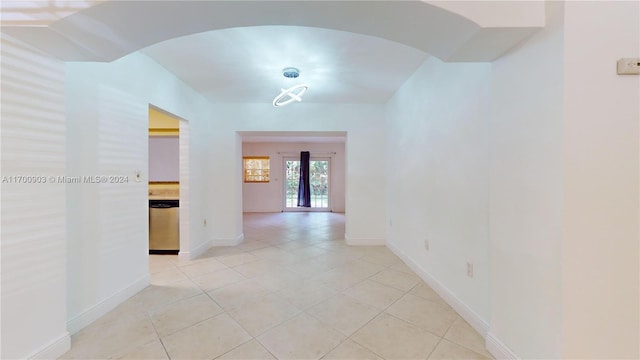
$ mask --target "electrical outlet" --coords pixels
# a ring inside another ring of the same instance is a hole
[[[425,250],[428,251],[429,251],[430,247],[429,240],[427,239],[425,239],[424,244]]]
[[[473,263],[469,262],[466,263],[466,268],[467,276],[471,278],[473,278],[474,274]]]
[[[640,75],[640,58],[623,58],[617,61],[617,75]]]

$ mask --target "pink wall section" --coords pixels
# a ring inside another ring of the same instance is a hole
[[[345,212],[345,143],[307,143],[284,142],[280,143],[243,143],[243,156],[270,156],[271,181],[267,183],[243,183],[243,212],[279,212],[283,210],[284,205],[284,157],[299,157],[299,151],[310,151],[313,159],[314,153],[321,157],[331,157],[330,164],[330,206],[333,212]]]

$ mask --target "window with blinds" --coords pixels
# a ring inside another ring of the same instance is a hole
[[[270,160],[268,156],[249,156],[243,157],[244,169],[244,183],[264,183],[270,181]]]

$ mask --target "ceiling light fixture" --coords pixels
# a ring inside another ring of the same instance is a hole
[[[302,95],[308,90],[308,86],[305,84],[301,84],[292,87],[288,89],[281,89],[281,93],[273,99],[273,106],[277,107],[282,106],[289,104],[294,101],[302,102]]]
[[[273,107],[278,107],[286,105],[291,103],[295,101],[300,102],[302,101],[302,97],[308,89],[308,85],[304,84],[300,84],[286,89],[282,89],[279,95],[274,98],[273,103]],[[282,73],[285,78],[291,79],[295,79],[299,77],[300,73],[298,69],[293,67],[287,67],[282,70]]]
[[[283,69],[283,76],[287,78],[295,78],[299,77],[299,70],[296,68],[292,67],[288,67]]]

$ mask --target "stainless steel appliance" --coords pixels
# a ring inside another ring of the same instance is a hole
[[[149,253],[170,253],[177,254],[179,250],[179,200],[149,200]]]

